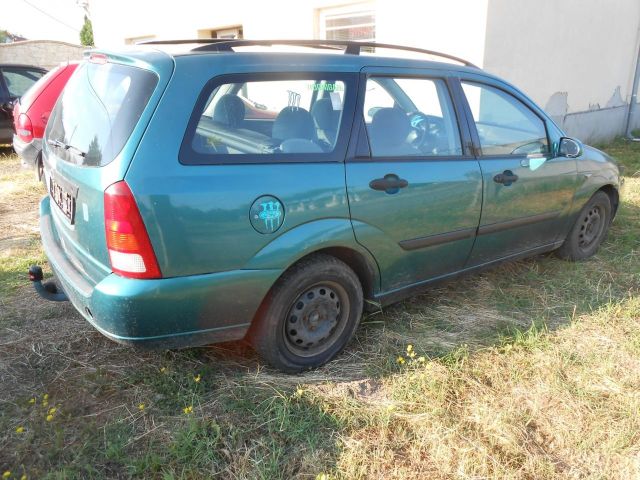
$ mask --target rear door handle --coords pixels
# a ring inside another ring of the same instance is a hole
[[[519,177],[510,170],[506,170],[502,173],[496,174],[493,178],[494,182],[503,184],[505,186],[509,186],[513,183],[517,181]]]
[[[384,191],[388,194],[393,194],[398,193],[400,189],[408,186],[408,181],[404,179],[399,178],[396,174],[388,174],[383,177],[385,178],[380,178],[372,180],[369,184],[370,188],[376,190],[380,191]]]

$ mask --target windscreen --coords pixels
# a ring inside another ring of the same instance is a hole
[[[70,78],[51,115],[45,136],[47,147],[53,149],[55,154],[65,161],[84,166],[104,166],[113,160],[123,148],[138,121],[152,94],[159,78],[151,71],[125,65],[110,63],[101,64],[91,63],[83,63]]]

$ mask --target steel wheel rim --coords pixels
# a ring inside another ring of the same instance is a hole
[[[583,250],[587,250],[599,239],[604,228],[605,220],[604,209],[599,205],[593,205],[584,215],[582,219],[581,226],[578,238],[578,246]]]
[[[288,312],[283,325],[285,344],[288,350],[297,356],[310,357],[323,353],[333,346],[345,330],[350,309],[349,297],[345,289],[338,283],[326,281],[319,283],[307,288],[296,298]]]

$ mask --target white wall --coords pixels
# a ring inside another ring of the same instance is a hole
[[[173,7],[163,9],[158,0],[138,0],[134,2],[122,0],[93,0],[91,4],[95,42],[98,47],[110,47],[123,45],[126,38],[154,35],[159,39],[198,38],[198,30],[220,29],[231,26],[242,25],[245,38],[260,39],[274,38],[283,39],[313,39],[315,34],[317,9],[330,5],[338,5],[351,2],[324,0],[272,0],[266,1],[236,0],[231,2],[187,0],[165,2]],[[122,15],[122,11],[127,11],[127,15]]]
[[[489,0],[485,47],[484,68],[510,81],[522,89],[543,107],[548,106],[554,116],[561,113],[562,99],[557,97],[549,104],[554,93],[567,92],[568,112],[580,112],[629,102],[640,33],[640,0],[537,0],[533,1]]]
[[[376,28],[376,40],[380,42],[413,46],[448,53],[465,59],[479,66],[483,63],[488,0],[378,0],[377,5]]]

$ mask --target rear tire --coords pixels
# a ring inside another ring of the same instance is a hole
[[[44,184],[44,174],[42,158],[41,154],[39,154],[36,160],[35,165],[35,177],[37,182],[38,182],[42,181]]]
[[[282,275],[268,294],[248,334],[248,339],[261,357],[274,367],[288,373],[295,373],[320,366],[334,358],[351,340],[359,323],[363,308],[363,296],[361,284],[357,276],[344,262],[326,254],[316,254],[297,263]]]
[[[571,261],[576,261],[585,259],[594,255],[605,238],[608,232],[612,217],[612,208],[609,196],[604,191],[599,191],[594,194],[581,211],[574,225],[566,238],[564,243],[556,252],[559,257]]]

